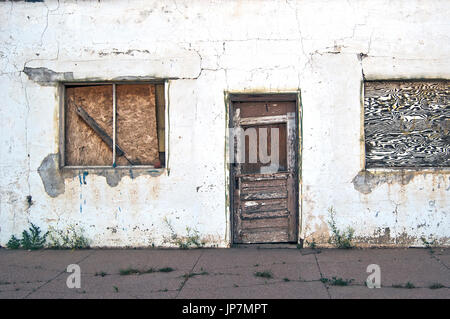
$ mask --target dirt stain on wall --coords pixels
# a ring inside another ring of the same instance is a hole
[[[393,172],[395,173],[387,172],[378,172],[374,173],[364,170],[358,173],[353,179],[352,182],[356,190],[364,194],[368,194],[372,192],[375,188],[382,184],[386,183],[388,184],[397,183],[401,185],[406,185],[417,175],[413,172],[405,171]]]
[[[28,77],[30,80],[34,81],[43,86],[53,86],[60,81],[69,81],[74,80],[73,72],[56,72],[50,69],[43,67],[31,68],[33,67],[26,67],[22,70]]]
[[[96,175],[105,177],[107,184],[111,187],[116,187],[123,177],[127,176],[133,179],[140,176],[149,176],[156,177],[162,175],[164,169],[140,168],[89,168],[83,169],[59,168],[59,154],[49,154],[44,159],[38,169],[39,174],[43,183],[46,192],[49,196],[54,198],[64,193],[65,191],[65,179],[71,179],[77,176],[82,176],[82,183],[86,184],[86,175]]]

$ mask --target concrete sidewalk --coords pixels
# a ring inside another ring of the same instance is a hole
[[[232,248],[226,249],[166,250],[156,249],[103,250],[99,249],[70,251],[45,250],[31,251],[0,249],[0,298],[294,298],[298,299],[307,298],[450,298],[450,249],[356,249],[348,250],[326,249],[321,250]],[[381,271],[381,289],[369,289],[364,285],[368,274],[365,270],[369,264],[379,264]],[[66,282],[70,274],[65,271],[69,264],[78,264],[81,269],[81,288],[68,289]],[[134,274],[137,269],[141,274]]]

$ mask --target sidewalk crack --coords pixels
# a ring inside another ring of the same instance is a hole
[[[64,269],[55,276],[52,278],[48,280],[38,287],[34,289],[21,299],[25,299],[27,298],[34,293],[51,282],[56,279],[64,273],[66,273],[66,269]],[[79,264],[85,260],[93,254],[95,253],[93,252],[84,257],[80,260],[75,263],[78,264]]]
[[[180,289],[179,287],[178,292],[174,299],[177,299],[183,288],[186,283],[189,279],[189,276],[185,276],[185,279],[180,286]],[[188,274],[191,274],[195,268],[196,266],[203,254],[203,251],[201,251],[198,258],[195,263],[191,269]]]
[[[315,257],[316,262],[320,275],[321,279],[323,279],[324,278],[317,258],[317,254],[314,254],[314,259]],[[331,299],[331,294],[330,296],[329,288],[326,284],[322,282],[327,292],[329,299]]]
[[[436,257],[434,250],[431,249],[429,252],[432,258],[433,259],[434,259],[440,264],[446,268],[448,270],[450,270],[450,267],[445,264],[437,255]]]

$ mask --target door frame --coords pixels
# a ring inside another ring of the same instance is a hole
[[[225,91],[226,119],[225,148],[225,165],[226,187],[226,208],[227,224],[226,239],[230,247],[234,245],[234,224],[233,220],[234,216],[234,196],[232,178],[233,171],[230,161],[229,134],[229,129],[233,124],[233,118],[234,112],[233,103],[238,102],[277,102],[290,101],[295,102],[297,111],[296,114],[296,121],[297,125],[296,130],[297,137],[296,150],[297,172],[296,196],[297,208],[296,216],[297,228],[297,243],[301,245],[303,241],[302,194],[302,147],[303,143],[301,93],[300,91],[264,93],[254,92],[229,92]]]

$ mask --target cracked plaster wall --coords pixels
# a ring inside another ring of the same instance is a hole
[[[31,221],[46,229],[50,226],[62,229],[72,224],[81,225],[94,246],[125,246],[170,245],[163,239],[170,234],[163,218],[168,219],[179,234],[183,235],[186,226],[197,229],[208,246],[229,244],[229,218],[226,197],[225,142],[226,109],[223,92],[289,92],[301,90],[303,119],[302,160],[301,237],[325,244],[328,235],[327,208],[333,206],[337,213],[338,227],[352,226],[360,244],[392,245],[422,245],[420,237],[437,240],[442,245],[449,245],[450,183],[449,171],[361,173],[364,155],[361,146],[361,83],[364,75],[366,79],[450,78],[449,1],[183,1],[94,2],[46,1],[42,3],[0,2],[0,147],[0,244],[4,245],[12,234],[19,234]],[[157,176],[124,174],[110,186],[106,175],[75,172],[59,177],[42,182],[39,168],[51,164],[48,157],[58,153],[58,97],[57,81],[72,80],[153,79],[168,78],[170,170]],[[57,191],[47,192],[54,182]],[[32,195],[32,206],[28,204],[27,195]]]

